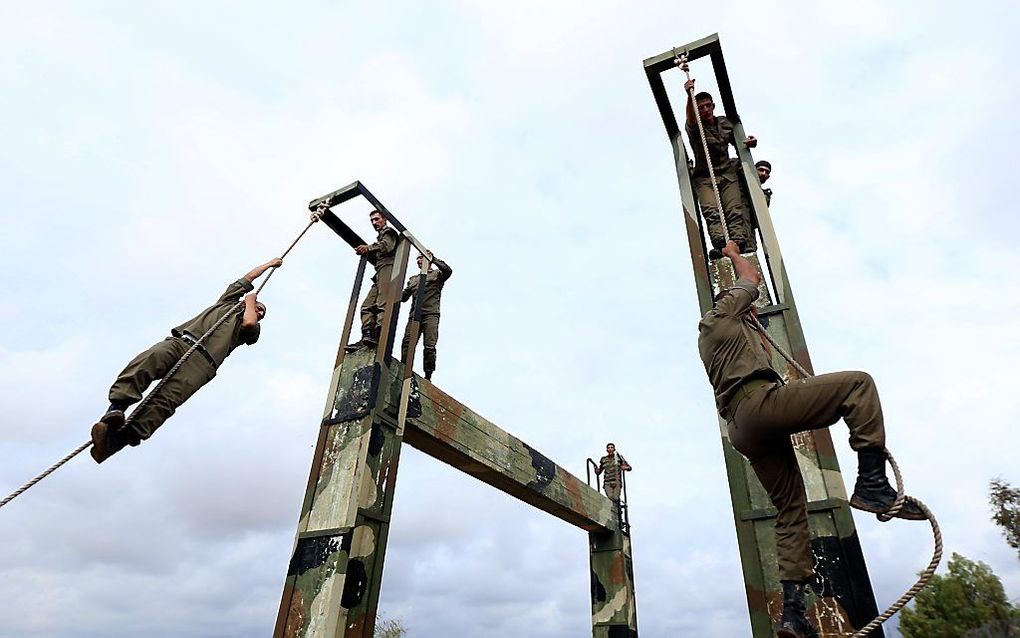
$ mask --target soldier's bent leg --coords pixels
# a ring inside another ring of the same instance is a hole
[[[439,315],[427,315],[422,318],[423,352],[423,368],[428,375],[436,370],[437,346],[439,335]]]
[[[885,449],[885,433],[882,412],[877,389],[869,374],[862,372],[838,372],[792,381],[785,385],[752,394],[739,405],[734,420],[738,426],[752,428],[762,436],[789,434],[826,427],[843,418],[850,429],[850,446],[856,451],[867,449]]]
[[[719,209],[712,184],[712,180],[708,177],[696,177],[693,183],[696,196],[703,215],[712,245],[719,250],[724,246],[724,234],[719,215]]]
[[[407,357],[407,352],[412,334],[412,320],[409,318],[406,324],[404,336],[401,343],[400,356],[401,360],[406,363]],[[420,332],[420,323],[419,325],[419,334]]]
[[[198,352],[194,352],[170,379],[153,395],[140,412],[136,411],[132,416],[130,424],[141,439],[147,439],[189,398],[200,388],[215,376],[216,370],[208,360]]]
[[[118,376],[110,389],[109,396],[110,403],[122,409],[139,401],[147,388],[154,380],[162,378],[177,362],[187,349],[186,345],[177,339],[167,338],[155,344],[132,359]]]
[[[379,293],[379,287],[374,281],[361,306],[360,314],[362,335],[364,336],[373,334],[377,325],[377,315],[376,306]]]
[[[788,436],[778,436],[767,442],[756,446],[749,458],[752,467],[777,510],[775,533],[779,576],[780,580],[802,583],[810,580],[813,576],[813,560],[811,551],[805,488],[794,450]]]
[[[748,214],[744,202],[744,196],[737,176],[734,172],[733,175],[721,176],[719,180],[720,195],[722,202],[730,238],[740,246],[742,252],[747,252],[749,248],[750,227],[748,223]]]

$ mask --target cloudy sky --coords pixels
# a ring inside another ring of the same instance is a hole
[[[630,485],[640,630],[648,637],[747,635],[748,623],[717,425],[695,344],[698,312],[670,149],[643,73],[642,59],[718,31],[745,126],[774,167],[772,209],[816,370],[868,369],[878,381],[887,415],[889,443],[906,472],[907,486],[938,513],[949,550],[991,564],[1013,599],[1020,597],[1020,563],[989,520],[986,483],[996,475],[1019,484],[1017,293],[1016,144],[1020,142],[1017,11],[1006,3],[725,3],[460,2],[425,3],[57,2],[43,0],[0,8],[0,247],[6,263],[0,274],[0,482],[5,494],[86,439],[115,374],[127,360],[215,298],[229,281],[282,250],[305,223],[307,201],[359,178],[456,271],[445,291],[437,384],[576,473],[611,439],[635,466]],[[0,637],[244,637],[271,633],[355,262],[349,247],[320,227],[299,246],[262,296],[270,311],[258,347],[237,351],[208,385],[153,440],[98,467],[85,455],[2,510],[0,526]],[[402,457],[381,607],[419,638],[461,636],[566,638],[590,632],[586,535],[410,449]],[[897,598],[931,556],[925,525],[883,524],[862,515],[857,522],[881,606]],[[832,431],[848,475],[856,466],[840,425]]]

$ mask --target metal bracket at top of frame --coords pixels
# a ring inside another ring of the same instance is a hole
[[[324,206],[326,209],[323,214],[322,221],[353,247],[367,243],[360,236],[337,216],[331,209],[341,204],[360,196],[365,198],[374,208],[380,212],[395,229],[411,242],[420,253],[424,254],[428,252],[426,248],[359,180],[337,190],[309,202],[308,209],[314,212]]]

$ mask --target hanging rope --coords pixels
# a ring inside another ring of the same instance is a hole
[[[187,350],[171,369],[134,409],[122,428],[129,427],[135,415],[147,405],[150,400],[181,367],[185,362],[204,342],[211,335],[236,312],[245,306],[243,298],[228,311]],[[23,485],[0,502],[1,508],[48,476],[82,452],[92,446],[93,442],[89,440],[81,445],[42,473]],[[282,254],[279,259],[285,258],[314,224],[320,220],[326,209],[320,206],[311,216],[308,224]],[[256,296],[261,292],[268,282],[277,268],[275,265],[269,271],[266,277],[255,291]]]
[[[700,115],[697,111],[693,83],[687,91],[689,99],[695,110],[695,117],[702,145],[705,161],[711,181],[723,232],[724,245],[731,240],[718,186],[708,147],[703,123]],[[688,82],[693,82],[687,67],[686,55],[678,56],[674,47],[674,61],[676,65],[681,67]]]
[[[943,540],[940,528],[934,515],[924,503],[915,497],[906,496],[899,466],[890,452],[885,450],[886,457],[892,469],[896,485],[897,496],[893,504],[886,512],[876,515],[881,522],[891,521],[908,500],[916,505],[924,514],[931,525],[934,541],[933,556],[928,566],[920,575],[915,584],[887,609],[864,627],[853,634],[852,638],[866,638],[871,632],[893,616],[920,592],[930,581],[934,575],[943,553]],[[780,355],[805,379],[813,376],[782,347],[768,333],[755,314],[750,313],[752,327],[763,336]]]

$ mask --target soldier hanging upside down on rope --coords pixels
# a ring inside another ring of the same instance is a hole
[[[731,240],[722,250],[732,261],[738,278],[734,286],[719,293],[713,306],[699,322],[699,351],[714,391],[719,414],[727,420],[727,435],[734,448],[746,457],[777,510],[775,530],[779,575],[783,588],[783,610],[778,629],[779,638],[803,638],[818,635],[805,617],[804,586],[814,577],[805,489],[790,434],[828,427],[843,418],[850,430],[850,445],[858,454],[858,476],[850,506],[879,515],[892,510],[898,492],[890,485],[885,472],[886,455],[883,415],[874,381],[865,372],[839,372],[784,382],[781,375],[771,367],[768,346],[759,330],[752,304],[759,296],[760,274]],[[911,520],[925,520],[926,514],[908,497],[894,516]]]
[[[243,311],[223,322],[197,346],[196,350],[145,404],[139,407],[125,426],[125,409],[141,400],[146,388],[155,380],[164,378],[191,347],[237,305],[242,295],[253,290],[252,282],[268,270],[282,266],[282,259],[278,258],[254,268],[240,279],[230,284],[217,301],[190,320],[171,330],[171,335],[135,357],[119,375],[109,392],[110,408],[91,431],[93,444],[90,453],[99,464],[127,445],[136,445],[148,438],[192,395],[215,376],[218,368],[232,351],[241,344],[253,345],[260,336],[260,322],[266,312],[265,306],[251,293],[245,297]]]

